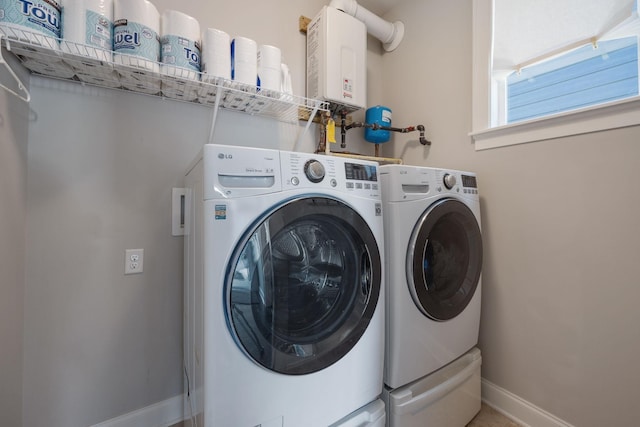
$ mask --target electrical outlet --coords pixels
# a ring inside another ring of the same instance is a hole
[[[125,275],[129,274],[133,274],[142,273],[143,271],[144,253],[144,249],[126,249],[125,252]]]

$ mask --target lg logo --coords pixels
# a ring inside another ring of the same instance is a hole
[[[225,159],[231,159],[234,157],[230,154],[219,153],[218,156],[218,158],[222,160]]]

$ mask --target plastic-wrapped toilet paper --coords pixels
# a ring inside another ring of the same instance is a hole
[[[231,78],[234,82],[242,84],[238,87],[242,89],[242,85],[246,85],[255,87],[257,82],[257,45],[254,40],[244,37],[235,37],[231,43]]]
[[[266,91],[266,95],[275,95],[274,92],[280,92],[281,88],[282,73],[281,66],[281,50],[275,46],[265,45],[261,45],[258,49],[257,56],[258,86],[261,91]]]
[[[114,0],[114,23],[113,38],[114,62],[132,67],[143,68],[155,72],[159,72],[160,49],[159,35],[160,27],[160,17],[159,13],[153,4],[147,0]]]
[[[159,94],[161,90],[161,84],[160,80],[150,80],[146,74],[142,73],[138,75],[134,73],[127,74],[120,74],[120,81],[122,84],[122,86],[132,91],[148,94]]]
[[[217,84],[223,84],[224,80],[231,80],[231,68],[230,35],[220,29],[208,28],[202,33],[202,57],[201,61],[202,81]]]
[[[112,71],[110,74],[104,75],[96,74],[76,73],[76,77],[80,80],[87,83],[98,86],[103,87],[114,88],[118,88],[122,86],[118,79],[118,77],[116,73]]]
[[[62,61],[62,52],[58,49],[50,49],[39,45],[27,44],[20,44],[16,43],[11,45],[11,52],[14,54],[27,59],[35,59],[42,62],[50,63],[54,63]]]
[[[228,109],[233,110],[245,111],[250,100],[250,97],[245,93],[240,91],[234,90],[230,90],[232,91],[227,91],[222,102],[223,107]]]
[[[74,77],[75,73],[74,69],[68,65],[60,61],[53,64],[47,62],[43,62],[37,59],[28,59],[22,63],[25,67],[34,72],[40,74],[52,77],[67,79]]]
[[[200,38],[200,27],[198,21],[194,18],[181,12],[173,10],[167,10],[162,14],[161,23],[161,69],[162,73],[170,76],[175,76],[183,79],[196,80],[199,78],[201,59]]]
[[[185,101],[195,101],[198,97],[198,91],[197,86],[191,85],[186,85],[182,87],[176,87],[171,85],[167,85],[164,81],[162,87],[162,95],[168,98],[180,100]]]
[[[64,0],[63,7],[63,20],[61,50],[73,54],[92,57],[104,61],[112,61],[113,0]]]
[[[33,44],[56,50],[59,49],[58,40],[61,35],[61,23],[62,9],[60,3],[54,0],[39,1],[13,0],[0,0],[0,28],[7,34],[8,38],[26,41]]]
[[[64,55],[64,62],[74,68],[77,73],[88,74],[104,74],[113,71],[113,63],[87,56],[73,55]]]

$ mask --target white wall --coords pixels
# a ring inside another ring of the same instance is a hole
[[[575,426],[586,427],[640,425],[636,396],[640,385],[640,371],[635,367],[640,348],[637,265],[640,254],[640,193],[634,183],[640,163],[640,127],[636,127],[478,152],[467,135],[471,128],[471,2],[405,0],[385,17],[405,21],[406,38],[397,51],[383,56],[386,104],[394,110],[394,122],[423,122],[434,145],[427,150],[417,145],[408,134],[384,147],[384,154],[401,156],[409,164],[456,168],[477,171],[481,195],[484,248],[483,299],[480,344],[483,354],[483,377],[491,382]]]
[[[182,237],[171,237],[171,188],[181,186],[186,168],[209,137],[212,108],[112,90],[94,88],[32,76],[34,120],[29,124],[26,260],[26,285],[24,289],[24,391],[23,426],[49,426],[92,425],[182,394]],[[258,2],[247,0],[222,4],[212,2],[155,0],[159,11],[173,7],[197,17],[202,26],[218,27],[233,35],[249,36],[260,43],[279,45],[292,71],[295,95],[304,95],[306,38],[298,30],[298,16],[314,16],[326,2],[313,0],[292,3],[285,0]],[[303,126],[281,123],[233,112],[220,111],[213,142],[291,149]],[[379,44],[369,48],[370,95],[373,103],[381,99]],[[145,248],[144,274],[124,276],[124,250],[130,248]],[[301,146],[306,152],[315,150],[315,126]],[[370,149],[355,135],[350,137],[349,150]]]
[[[28,104],[0,89],[0,425],[20,426],[22,422],[22,344],[25,254],[26,200],[28,117],[29,112]],[[3,57],[8,58],[10,65],[14,63],[3,48]],[[24,82],[28,82],[27,73],[19,73]],[[6,85],[10,82],[3,80]]]

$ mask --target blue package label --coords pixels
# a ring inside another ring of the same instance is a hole
[[[113,51],[117,53],[138,56],[154,62],[159,62],[160,56],[160,43],[158,34],[152,29],[141,24],[129,21],[125,19],[121,19],[114,22],[113,37]]]
[[[190,40],[184,37],[170,35],[166,35],[161,37],[161,62],[167,64],[175,65],[177,67],[184,68],[199,72],[201,68],[201,51],[199,42]]]
[[[5,26],[23,30],[41,33],[51,37],[60,38],[61,34],[61,7],[59,3],[53,0],[40,0],[36,1],[24,0],[0,0],[0,24]]]

